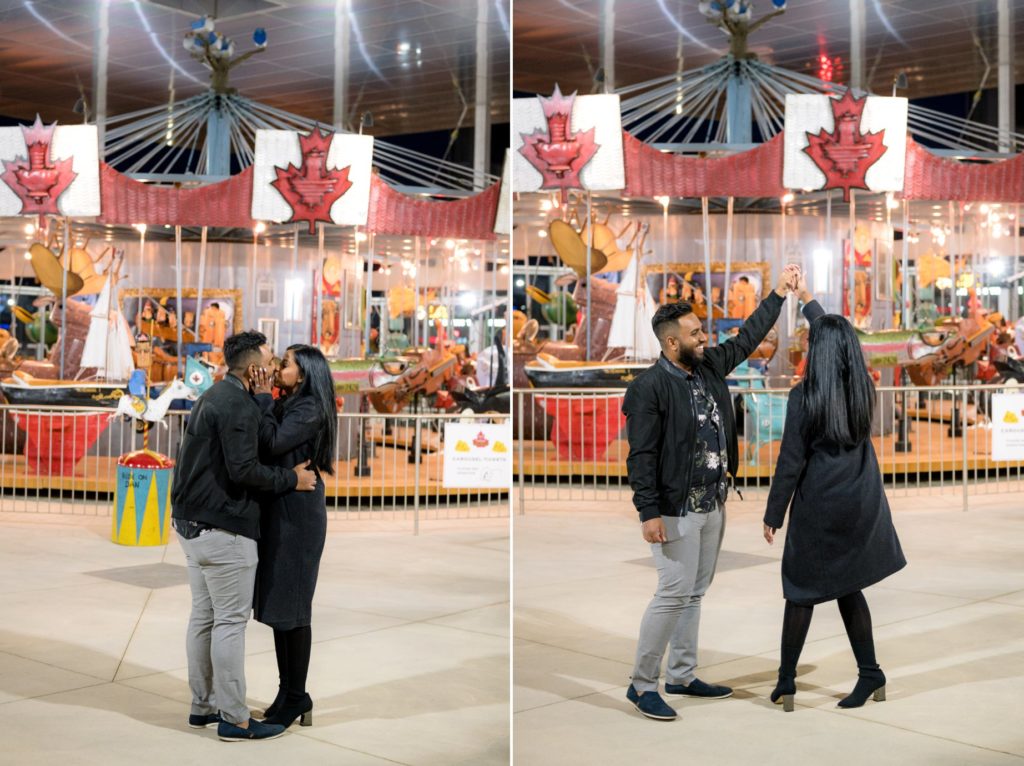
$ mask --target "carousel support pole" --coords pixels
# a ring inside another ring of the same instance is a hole
[[[490,63],[488,29],[489,0],[477,0],[475,80],[474,93],[473,161],[474,175],[474,190],[481,191],[486,187],[486,174],[490,164],[490,135],[491,131],[490,108]]]
[[[711,268],[709,222],[709,198],[705,195],[701,200],[705,279],[705,293],[704,297],[706,313],[708,343],[715,344],[711,341],[712,335],[713,307],[711,299]]]
[[[202,311],[202,302],[204,289],[205,275],[205,267],[207,251],[207,244],[208,228],[204,225],[201,229],[200,244],[199,266],[196,308],[194,319],[194,333],[197,343],[200,336],[200,319]]]
[[[733,62],[734,70],[727,80],[726,89],[726,128],[727,142],[731,144],[750,144],[752,140],[752,85],[750,80],[741,73],[739,62]]]
[[[68,310],[67,305],[68,297],[67,293],[68,289],[67,283],[71,260],[71,236],[69,219],[65,218],[63,234],[63,251],[61,301],[62,319],[60,335],[60,378],[65,380],[66,372],[65,362],[66,358],[66,343],[68,331]],[[41,335],[41,339],[45,344],[45,335]]]
[[[734,198],[735,197],[728,197],[727,202],[726,223],[725,268],[723,294],[724,315],[728,317],[728,295],[731,284],[731,267],[733,251]]]
[[[93,102],[94,121],[97,127],[99,160],[105,160],[105,135],[107,116],[107,100],[109,45],[109,12],[110,0],[102,0],[97,5],[97,19],[93,63]],[[88,122],[88,111],[83,103],[83,121]]]
[[[222,106],[222,96],[218,95],[214,97],[214,107],[208,111],[206,130],[207,153],[206,160],[206,175],[225,177],[230,176],[230,125],[229,118]]]
[[[907,235],[909,231],[909,207],[908,202],[905,198],[902,203],[903,217],[903,236],[901,244],[902,304],[902,326],[903,330],[909,330],[911,325],[908,255],[909,245]],[[913,448],[909,438],[909,420],[907,414],[907,397],[908,377],[905,369],[900,366],[900,384],[901,388],[900,397],[901,406],[899,416],[898,437],[894,446],[895,452],[900,453],[908,452]]]
[[[345,130],[349,74],[350,27],[351,27],[349,4],[349,0],[335,0],[334,19],[334,70],[333,93],[333,128],[339,132]]]
[[[593,312],[591,282],[593,239],[592,202],[592,194],[588,189],[587,196],[587,227],[588,231],[586,261],[586,297],[587,301],[586,314],[586,360],[591,362],[592,340],[592,316]]]
[[[317,222],[318,245],[316,265],[314,277],[315,340],[315,345],[322,350],[323,320],[322,313],[322,273],[324,253],[324,226],[323,222]]]
[[[865,5],[865,0],[849,0],[850,14],[850,77],[849,86],[855,93],[864,89],[865,37],[866,20]]]
[[[1014,67],[1015,46],[1014,27],[1014,12],[1013,3],[1009,0],[997,0],[998,50],[998,107],[999,153],[1013,153],[1015,149],[1012,135],[1015,125],[1015,90]]]
[[[368,358],[371,354],[371,314],[374,264],[372,256],[368,254],[365,265],[366,275],[366,286],[364,292],[364,324],[363,357]],[[382,314],[380,318],[380,324],[378,330],[378,354],[384,356],[384,350],[382,341],[385,318]],[[356,243],[356,257],[360,270],[362,266],[359,244],[359,231],[358,226],[355,233]]]
[[[949,241],[951,246],[954,233],[956,236],[957,248],[955,252],[952,246],[949,247],[949,253],[951,274],[952,282],[950,304],[951,317],[959,316],[957,296],[957,285],[958,277],[957,260],[963,248],[963,230],[961,225],[958,229],[954,204],[951,200],[948,204],[948,212],[951,230]]]
[[[829,265],[828,276],[832,277],[833,252],[832,245],[834,242],[834,234],[832,230],[832,193],[830,189],[825,192],[826,198],[825,237],[829,260]],[[831,299],[833,284],[831,278],[826,286]]]
[[[182,289],[182,234],[180,225],[175,225],[175,276],[176,298],[175,312],[177,316],[176,327],[176,342],[177,374],[180,379],[184,379],[183,332]]]
[[[292,260],[291,265],[291,279],[295,279],[298,272],[299,230],[299,226],[297,223],[293,228]],[[285,308],[289,323],[289,345],[296,343],[294,335],[294,321],[297,316],[294,303],[296,296],[292,293],[293,304]]]
[[[615,0],[602,0],[601,19],[601,51],[602,67],[604,71],[604,78],[603,89],[605,93],[612,93],[615,88],[615,52],[614,47],[615,21]]]
[[[847,268],[848,287],[849,319],[852,325],[856,326],[856,296],[855,275],[856,259],[855,236],[856,225],[855,210],[855,190],[850,188],[850,196],[848,208],[849,214],[848,269]]]
[[[1015,212],[1012,219],[1012,225],[1011,229],[1013,240],[1013,265],[1011,269],[1011,274],[1020,271],[1020,227],[1021,223],[1020,218],[1021,207],[1018,203],[1015,207]],[[1010,315],[1011,321],[1014,325],[1020,316],[1019,305],[1020,301],[1016,293],[1017,285],[1011,285],[1010,306]]]

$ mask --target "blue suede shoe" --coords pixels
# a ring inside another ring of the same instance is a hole
[[[675,710],[665,703],[661,696],[655,691],[640,693],[631,684],[627,690],[626,697],[642,715],[652,719],[669,721],[678,718]]]
[[[219,714],[190,714],[188,721],[188,725],[193,728],[206,728],[220,723],[222,719],[220,718]]]
[[[248,728],[243,728],[223,720],[218,724],[218,736],[220,740],[231,742],[238,741],[264,739],[271,739],[279,737],[285,732],[285,727],[278,725],[266,724],[259,721],[254,718],[250,718]]]
[[[666,694],[686,696],[709,699],[716,699],[729,697],[733,695],[733,690],[729,687],[725,686],[708,684],[694,677],[692,682],[688,685],[665,683],[665,690]]]

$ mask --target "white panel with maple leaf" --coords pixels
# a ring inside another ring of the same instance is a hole
[[[865,99],[856,99],[848,94],[840,100],[824,95],[800,95],[788,94],[786,100],[783,185],[789,189],[818,190],[830,188],[865,189],[876,192],[903,191],[907,128],[907,98],[869,96]],[[842,111],[842,104],[852,107],[848,130],[836,130],[836,114]]]
[[[344,180],[344,191],[335,188],[334,195],[341,193],[329,208],[329,222],[338,225],[364,226],[367,222],[372,168],[373,136],[336,133],[323,135],[331,141],[324,166],[317,171],[310,168],[308,162],[304,164],[299,132],[293,131],[257,130],[254,163],[252,214],[253,219],[278,222],[309,221],[311,229],[314,223],[310,219],[325,221],[326,215],[313,216],[298,203],[295,208],[274,185],[280,176],[312,180],[337,175]]]
[[[551,176],[546,177],[523,153],[529,139],[539,135],[551,139],[549,122],[545,114],[543,101],[563,100],[557,88],[551,100],[540,97],[513,100],[513,132],[512,139],[513,161],[513,192],[533,192],[545,189],[578,188],[593,190],[618,190],[625,187],[625,178],[620,102],[619,95],[610,94],[563,97],[567,101],[573,99],[568,137],[570,141],[581,139],[596,144],[596,151],[578,172],[578,182],[552,182]],[[592,137],[585,135],[593,129]]]
[[[99,178],[98,133],[96,127],[87,125],[67,126],[44,126],[37,117],[34,127],[0,127],[0,212],[0,216],[33,215],[41,213],[79,217],[93,217],[101,214],[101,199]],[[47,150],[37,157],[38,170],[51,174],[51,179],[41,181],[41,185],[29,188],[18,182],[32,169],[26,137],[33,130],[46,135]],[[31,206],[33,192],[37,193],[35,210]],[[55,206],[53,202],[53,191],[57,191]]]

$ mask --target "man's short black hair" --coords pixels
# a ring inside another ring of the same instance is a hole
[[[748,283],[750,282],[749,278],[745,276],[740,276],[737,280],[742,281]]]
[[[210,304],[210,308],[220,308],[219,303],[215,302],[213,302]]]
[[[259,332],[250,330],[229,336],[224,342],[223,349],[225,360],[230,370],[244,370],[248,365],[257,363],[261,361],[260,347],[267,344],[267,339],[265,335]]]
[[[665,304],[659,307],[654,315],[652,319],[652,327],[655,334],[659,341],[663,341],[665,333],[669,330],[671,325],[676,325],[680,317],[691,314],[693,310],[691,303],[684,301]]]

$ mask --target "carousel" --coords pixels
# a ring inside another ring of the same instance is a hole
[[[725,342],[753,311],[786,264],[798,263],[810,290],[827,311],[845,315],[855,327],[879,387],[880,413],[874,432],[885,473],[948,471],[947,450],[968,450],[967,466],[984,471],[1005,471],[1008,463],[992,459],[989,434],[993,426],[992,384],[1014,386],[1024,378],[1021,314],[1019,205],[1024,199],[1024,157],[999,151],[1004,145],[1021,145],[1023,137],[919,107],[896,95],[907,83],[895,78],[892,95],[878,96],[760,62],[747,48],[748,35],[785,10],[785,2],[776,0],[768,13],[755,20],[748,3],[701,3],[702,12],[731,42],[720,61],[600,95],[563,94],[555,83],[550,96],[514,100],[514,376],[524,392],[516,401],[517,470],[525,476],[624,478],[627,449],[621,405],[623,389],[660,353],[649,323],[659,304],[687,300],[707,326],[710,343]],[[773,332],[731,378],[742,431],[740,479],[770,477],[785,417],[786,391],[801,375],[807,327],[791,298]]]
[[[184,33],[183,46],[209,73],[208,91],[189,99],[108,119],[102,141],[95,125],[56,126],[37,116],[34,124],[0,129],[0,215],[24,222],[25,244],[6,243],[5,256],[14,259],[8,302],[12,323],[0,332],[0,394],[3,398],[0,488],[110,493],[138,482],[121,476],[122,465],[170,469],[190,404],[225,373],[222,350],[225,337],[247,328],[262,331],[280,356],[291,343],[317,344],[330,360],[341,417],[337,478],[326,490],[334,498],[401,497],[414,493],[446,501],[483,488],[441,486],[445,428],[423,417],[510,413],[502,340],[508,294],[508,216],[504,180],[362,134],[373,120],[365,114],[357,133],[342,132],[246,98],[229,85],[231,70],[269,45],[265,31],[255,30],[251,50],[236,55],[234,44],[205,16]],[[406,479],[405,463],[416,466],[416,488]]]

